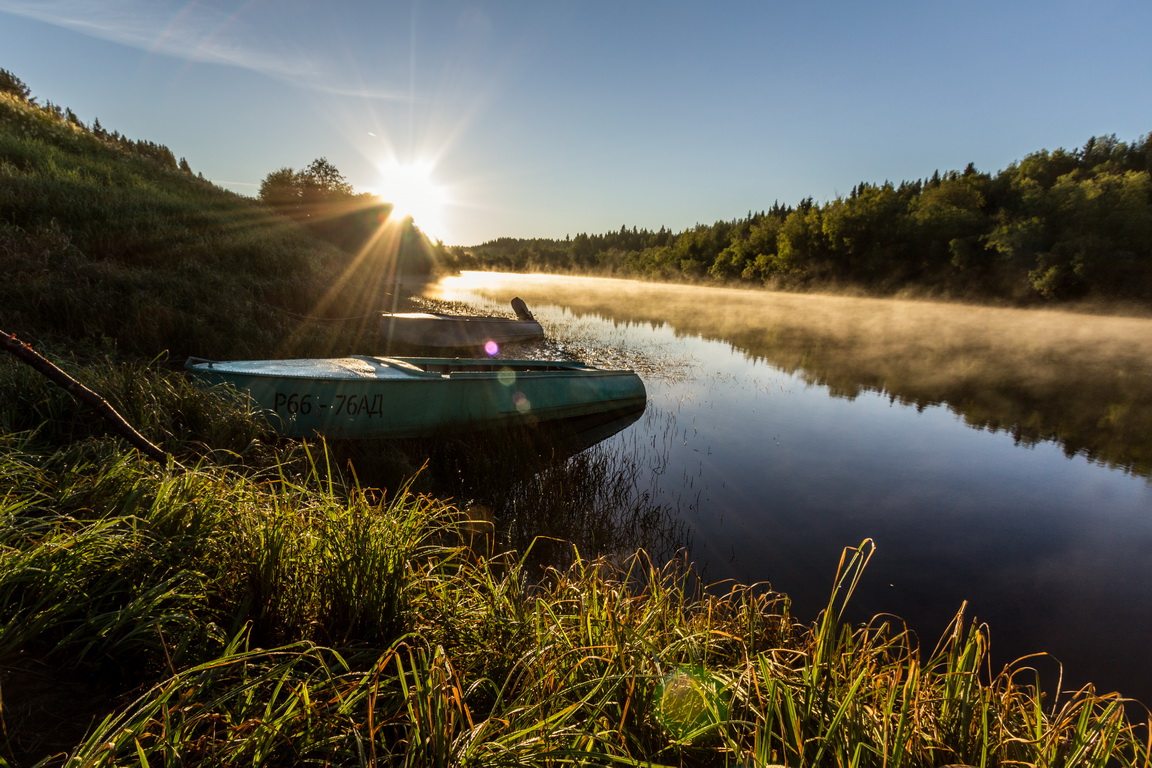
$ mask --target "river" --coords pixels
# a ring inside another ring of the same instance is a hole
[[[826,604],[842,549],[871,539],[877,550],[851,603],[856,619],[887,613],[905,620],[929,652],[962,606],[967,621],[987,625],[995,666],[1038,651],[1052,655],[1029,660],[1049,681],[1061,662],[1066,690],[1086,683],[1152,703],[1152,358],[1152,319],[932,303],[676,286],[597,278],[466,273],[439,281],[425,295],[507,313],[509,299],[521,296],[557,343],[596,365],[633,367],[643,376],[650,399],[644,417],[611,439],[610,449],[630,455],[644,493],[682,528],[689,558],[707,582],[767,583],[792,597],[795,615],[810,620]]]

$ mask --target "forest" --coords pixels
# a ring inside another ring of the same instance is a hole
[[[857,184],[849,195],[821,204],[808,197],[793,206],[775,203],[768,210],[675,233],[623,227],[617,232],[571,235],[562,240],[501,238],[475,247],[449,249],[454,268],[587,273],[645,279],[708,282],[789,290],[856,290],[878,295],[911,295],[1032,304],[1088,299],[1152,304],[1152,137],[1151,133],[1129,144],[1112,136],[1090,138],[1079,150],[1039,150],[995,174],[980,172],[971,163],[962,171],[938,172],[925,180]]]

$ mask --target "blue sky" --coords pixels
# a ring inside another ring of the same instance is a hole
[[[801,2],[501,0],[310,0],[174,2],[167,0],[0,0],[0,65],[25,81],[39,99],[70,107],[86,122],[166,145],[214,183],[253,196],[266,174],[326,156],[360,192],[379,189],[384,161],[433,163],[431,178],[444,192],[440,234],[449,244],[474,244],[497,237],[558,237],[630,227],[684,229],[811,197],[819,203],[848,193],[856,183],[911,180],[973,164],[992,173],[1036,150],[1080,147],[1090,136],[1111,134],[1130,142],[1152,132],[1152,4],[1146,0],[901,0]]]

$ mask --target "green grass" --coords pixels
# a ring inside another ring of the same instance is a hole
[[[97,680],[110,694],[78,716],[67,760],[76,765],[290,763],[455,765],[562,764],[929,766],[958,762],[974,765],[1145,766],[1149,755],[1148,725],[1114,696],[1044,691],[1026,666],[997,673],[989,668],[987,632],[958,618],[934,650],[927,650],[890,617],[853,627],[840,619],[871,552],[870,541],[845,553],[825,612],[809,625],[792,617],[786,596],[748,586],[709,594],[684,562],[655,563],[641,551],[621,562],[585,558],[570,544],[561,566],[542,569],[538,548],[561,545],[540,536],[521,549],[464,510],[404,485],[385,490],[366,486],[324,445],[261,444],[250,416],[149,364],[136,370],[97,361],[82,370],[121,409],[149,428],[180,461],[166,466],[149,461],[84,419],[67,419],[76,409],[10,363],[1,368],[0,393],[23,398],[3,420],[0,466],[0,665],[23,671],[31,659],[58,672],[56,699],[69,699],[74,680]],[[559,482],[603,510],[616,506],[629,518],[628,474],[582,454],[558,463],[573,469]],[[5,697],[0,755],[15,765],[50,755],[21,747],[36,724],[24,702]],[[545,528],[560,512],[521,493],[515,508],[519,526]],[[197,438],[201,430],[232,450],[211,449]]]
[[[328,474],[319,455],[306,476],[253,481],[223,469],[169,470],[107,450],[102,461],[76,468],[72,455],[36,456],[24,442],[9,440],[4,474],[20,481],[3,506],[0,593],[7,619],[0,629],[2,657],[36,652],[68,670],[117,669],[121,692],[68,757],[76,765],[292,763],[359,764],[568,764],[924,766],[960,762],[976,765],[1146,765],[1148,725],[1128,722],[1121,701],[1084,691],[1062,698],[1037,689],[1025,670],[989,674],[986,635],[958,618],[937,649],[924,654],[910,635],[888,620],[851,628],[837,619],[872,549],[869,542],[846,553],[828,609],[810,626],[791,618],[786,597],[741,586],[724,595],[697,594],[683,566],[657,566],[639,554],[621,568],[577,557],[569,567],[533,577],[522,554],[478,554],[458,512],[438,501],[402,492],[382,506]],[[7,721],[8,732],[33,724]]]

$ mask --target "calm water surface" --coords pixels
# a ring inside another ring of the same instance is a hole
[[[525,299],[549,334],[593,363],[634,367],[643,374],[650,400],[645,417],[612,439],[646,469],[642,480],[655,502],[667,505],[689,533],[689,556],[709,581],[765,582],[792,597],[798,617],[813,618],[826,602],[842,549],[872,538],[877,549],[853,603],[858,619],[885,612],[904,618],[930,648],[962,606],[968,619],[989,625],[994,664],[1044,650],[1065,664],[1065,688],[1089,682],[1152,703],[1152,430],[1152,320],[1139,320],[651,285],[612,280],[468,273],[444,280],[427,295],[502,310],[514,295]],[[1051,673],[1055,663],[1037,659],[1037,667]]]

